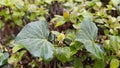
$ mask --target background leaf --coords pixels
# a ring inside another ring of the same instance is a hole
[[[80,59],[79,58],[75,58],[74,63],[74,67],[77,68],[83,68],[83,65]]]
[[[60,47],[55,49],[57,50],[55,51],[56,55],[56,56],[60,61],[65,62],[70,60],[71,52],[70,53],[70,48],[68,47],[62,47],[63,48]]]
[[[93,68],[105,68],[105,62],[100,60],[96,60],[94,64]]]
[[[25,47],[21,45],[15,45],[17,46],[13,47],[12,52],[13,50],[13,54],[14,53],[23,48]]]
[[[117,59],[112,59],[110,63],[110,68],[118,68],[119,66],[119,60]]]
[[[118,5],[120,2],[120,0],[111,0],[114,6],[118,6]]]
[[[7,63],[7,59],[9,58],[9,53],[3,53],[0,49],[0,66],[1,66]]]

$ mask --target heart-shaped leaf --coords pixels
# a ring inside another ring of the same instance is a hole
[[[48,26],[46,21],[37,21],[35,22],[29,23],[29,24],[25,26],[17,36],[16,39],[16,43],[21,44],[34,56],[37,57],[41,57],[45,60],[51,59],[53,57],[53,53],[54,47],[48,40],[47,42],[49,34],[50,33],[48,29]]]
[[[82,42],[87,50],[88,51],[94,55],[98,58],[103,58],[103,53],[104,53],[102,49],[101,50],[100,46],[95,43],[95,40],[98,32],[98,28],[96,26],[91,20],[90,18],[85,18],[81,24],[80,25],[80,29],[82,30],[79,30],[77,35],[76,38],[77,41]]]
[[[90,18],[85,18],[81,24],[80,25],[80,29],[82,30],[79,30],[76,38],[78,38],[76,39],[80,41],[81,40],[95,40],[98,32],[98,28],[96,26],[91,20]]]

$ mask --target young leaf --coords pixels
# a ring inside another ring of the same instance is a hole
[[[27,51],[25,50],[21,50],[23,51],[17,52],[13,54],[9,57],[8,62],[10,64],[15,64],[13,63],[17,64],[20,60],[21,62],[22,57],[23,59],[24,53],[25,55]]]
[[[64,11],[63,14],[64,18],[67,18],[65,19],[69,18],[69,12],[68,11]]]
[[[66,22],[64,21],[60,21],[55,24],[55,28],[56,28],[64,24]]]
[[[8,62],[10,64],[18,63],[18,59],[15,54],[13,54],[9,57]]]
[[[119,60],[117,59],[112,59],[110,63],[110,68],[118,68],[119,66]]]
[[[65,35],[62,33],[60,33],[57,38],[57,40],[61,42],[65,39]]]
[[[47,42],[49,34],[50,33],[48,29],[47,22],[45,21],[37,21],[35,22],[29,23],[29,24],[25,26],[17,36],[15,40],[16,40],[16,43],[21,44],[34,56],[37,57],[41,57],[45,60],[49,60],[49,59],[53,58],[53,53],[54,47],[48,40]]]

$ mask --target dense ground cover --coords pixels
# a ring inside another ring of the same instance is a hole
[[[64,67],[73,68],[119,68],[120,48],[120,1],[118,0],[1,0],[0,3],[0,68],[54,68],[66,68]]]

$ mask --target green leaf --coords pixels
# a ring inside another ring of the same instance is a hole
[[[103,24],[104,23],[102,19],[95,19],[95,22]]]
[[[75,41],[70,44],[71,54],[73,55],[77,53],[79,51],[77,50],[82,50],[83,46],[81,45],[83,44],[77,41]]]
[[[2,21],[0,19],[0,28],[1,30],[4,25]]]
[[[118,6],[118,5],[120,2],[120,0],[111,0],[114,6]]]
[[[104,51],[103,53],[103,51],[98,44],[95,43],[95,40],[98,32],[98,28],[96,26],[91,20],[90,18],[85,18],[81,24],[80,25],[80,29],[82,29],[78,31],[76,38],[76,40],[83,43],[85,48],[88,50],[86,51],[88,51],[94,55],[98,58],[103,58]]]
[[[24,50],[21,50],[23,51],[20,51],[19,56],[18,58],[20,59],[18,59],[19,61],[23,58],[24,54],[28,51]]]
[[[118,15],[117,20],[120,21],[120,16],[119,17]]]
[[[15,54],[13,54],[9,57],[8,62],[9,64],[18,63],[18,56],[17,58]]]
[[[92,68],[91,65],[86,65],[85,68]]]
[[[3,53],[1,50],[0,52],[0,66],[1,66],[7,63],[7,58],[8,60],[9,54],[7,53]]]
[[[62,33],[61,33],[57,36],[57,40],[60,42],[61,42],[65,39],[65,35]]]
[[[119,60],[117,59],[112,59],[110,63],[110,68],[118,68],[119,66]]]
[[[45,60],[48,60],[54,57],[53,56],[54,47],[48,40],[47,42],[49,34],[50,33],[48,29],[48,26],[46,21],[37,21],[35,22],[29,23],[29,24],[25,26],[17,36],[16,39],[16,43],[21,44],[34,56],[37,57],[41,57]]]
[[[45,0],[46,3],[51,4],[52,0]]]
[[[63,17],[67,19],[68,17],[69,19],[69,12],[68,11],[64,11],[63,13]]]
[[[96,26],[91,20],[90,18],[85,18],[81,24],[80,25],[80,29],[82,30],[79,30],[77,35],[76,38],[77,40],[81,42],[82,41],[87,40],[91,40],[91,41],[95,40],[98,32],[98,28]]]
[[[2,0],[1,2],[0,0],[0,5],[11,6],[16,3],[16,0]]]
[[[110,36],[110,42],[109,43],[111,48],[112,48],[117,54],[120,49],[120,37],[118,36]]]
[[[37,8],[36,4],[29,4],[28,7],[28,11],[32,12],[36,12]]]
[[[24,46],[20,45],[15,45],[17,46],[13,47],[12,52],[13,50],[13,53],[17,52],[19,50],[24,48]]]
[[[9,56],[8,63],[11,64],[16,64],[20,61],[21,61],[23,57],[26,53],[28,51],[24,50],[22,50],[13,54],[11,54],[10,58]]]
[[[23,25],[23,23],[21,19],[17,19],[16,21],[15,19],[15,24],[22,27]]]
[[[83,68],[83,66],[82,62],[79,58],[75,58],[74,63],[74,67],[77,68]]]
[[[56,23],[55,26],[56,27],[63,25],[65,22],[66,21],[60,21]]]
[[[60,47],[58,48],[56,48],[55,54],[58,59],[62,62],[65,62],[70,60],[71,52],[70,53],[70,48],[68,47],[61,47],[63,48]]]
[[[55,24],[55,28],[60,26],[64,24],[65,22],[65,21],[64,17],[59,15],[55,15],[55,17],[50,21],[53,22],[57,22]]]
[[[101,49],[100,45],[95,43],[91,41],[86,41],[85,40],[84,45],[87,50],[88,51],[98,58],[101,59],[103,59],[104,58],[103,53],[104,55],[104,51]]]
[[[18,9],[22,9],[24,6],[24,2],[22,0],[18,0],[15,5]]]
[[[105,62],[100,60],[96,60],[94,64],[93,68],[105,68]]]

